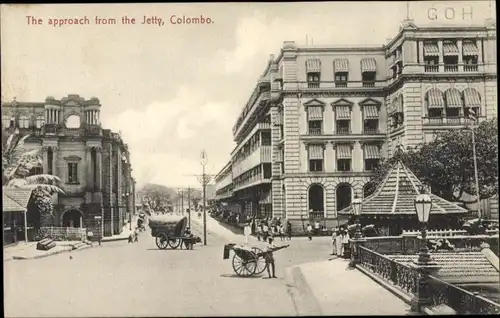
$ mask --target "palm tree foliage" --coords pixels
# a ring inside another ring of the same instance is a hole
[[[7,134],[7,137],[2,138],[2,185],[5,187],[15,187],[33,189],[32,197],[41,213],[52,213],[52,205],[50,200],[50,196],[55,193],[65,193],[62,189],[55,184],[61,180],[56,176],[44,174],[29,175],[32,169],[41,165],[42,161],[41,149],[26,149],[25,144],[26,139],[30,136],[29,134],[22,136],[18,132]]]

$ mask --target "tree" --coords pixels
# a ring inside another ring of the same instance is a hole
[[[16,187],[32,189],[33,190],[28,207],[36,207],[40,215],[48,214],[52,216],[53,210],[51,199],[51,195],[55,193],[64,193],[64,191],[55,184],[60,181],[58,177],[52,175],[46,174],[29,175],[32,168],[39,166],[42,162],[41,155],[41,149],[27,150],[25,147],[25,141],[30,135],[21,136],[18,132],[9,134],[6,138],[2,138],[2,185],[6,187]]]
[[[161,210],[168,206],[172,204],[172,198],[175,194],[174,190],[171,189],[165,186],[154,184],[146,184],[139,192],[145,199],[145,203],[147,203],[152,210],[156,211]]]
[[[438,134],[437,138],[431,142],[422,144],[399,155],[404,164],[424,183],[430,186],[433,193],[449,201],[467,204],[473,203],[477,200],[468,201],[463,199],[463,194],[466,193],[475,196],[476,192],[473,155],[472,133],[470,128],[451,130]],[[479,189],[480,199],[490,198],[498,193],[498,123],[496,118],[480,123],[475,129],[475,134]],[[375,173],[375,177],[370,180],[367,192],[372,192],[381,181],[398,156],[396,156],[385,161]]]

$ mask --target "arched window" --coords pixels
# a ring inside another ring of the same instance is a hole
[[[29,128],[29,117],[26,115],[21,115],[19,119],[19,128]]]
[[[473,88],[468,88],[463,91],[464,110],[464,117],[468,118],[471,113],[471,109],[473,112],[475,117],[479,116],[481,112],[480,113],[481,105],[481,97],[478,91]]]
[[[340,211],[345,208],[350,206],[352,199],[352,190],[350,185],[346,183],[342,183],[337,186],[336,193],[336,201],[337,211]]]
[[[318,184],[314,184],[309,188],[308,195],[308,210],[310,214],[309,217],[323,217],[325,209],[324,206],[324,189],[322,185]],[[313,215],[311,215],[311,210],[312,212]]]
[[[461,115],[463,106],[462,95],[460,91],[458,89],[454,88],[450,88],[445,91],[444,96],[445,94],[445,99],[446,105],[445,114],[447,118],[457,118]]]
[[[38,129],[42,127],[46,123],[45,118],[43,115],[38,115],[36,118],[36,128],[38,128]]]
[[[2,117],[2,125],[4,129],[5,127],[5,129],[10,127],[10,117],[5,115],[3,116]]]
[[[66,127],[69,128],[80,128],[80,116],[76,114],[75,114],[68,116],[66,120]]]

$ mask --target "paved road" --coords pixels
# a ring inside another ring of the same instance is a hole
[[[286,288],[284,267],[306,262],[328,259],[330,246],[327,239],[321,238],[310,242],[305,239],[292,239],[291,247],[276,253],[278,279],[239,278],[233,272],[230,260],[222,260],[223,245],[233,239],[228,234],[208,232],[208,246],[197,245],[193,251],[177,250],[158,250],[149,232],[142,232],[138,244],[129,244],[125,241],[106,243],[100,247],[33,260],[5,262],[5,315],[21,317],[37,316],[54,317],[96,316],[241,316],[296,315],[294,304]],[[201,229],[197,222],[192,222],[195,233]],[[233,238],[242,241],[241,235]]]

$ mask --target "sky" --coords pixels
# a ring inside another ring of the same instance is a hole
[[[306,37],[316,45],[383,44],[396,35],[401,21],[407,17],[408,2],[337,2],[170,4],[77,4],[1,5],[1,48],[2,102],[10,101],[41,102],[49,95],[59,99],[70,94],[77,94],[87,99],[98,97],[101,103],[101,121],[104,128],[120,131],[130,150],[134,176],[140,186],[148,182],[176,187],[199,186],[196,176],[202,171],[199,159],[201,150],[205,148],[208,158],[206,173],[216,175],[228,161],[234,146],[232,128],[268,62],[270,54],[278,55],[284,41],[292,40],[299,44],[306,44]],[[494,1],[410,1],[409,16],[417,24],[484,24],[485,19],[494,16],[495,6]],[[169,23],[172,15],[210,18],[214,23],[193,25]],[[91,21],[90,25],[49,25],[49,19],[80,18],[85,16]],[[95,25],[95,17],[116,18],[117,25]],[[141,25],[144,16],[163,19],[164,25]],[[28,15],[43,20],[41,25],[28,24]],[[136,24],[120,24],[123,16],[136,19]]]

